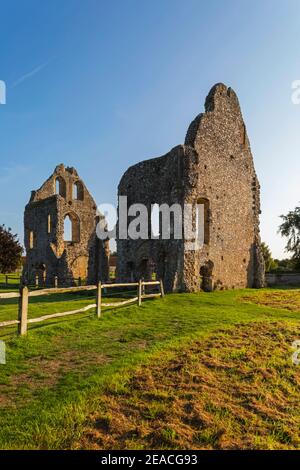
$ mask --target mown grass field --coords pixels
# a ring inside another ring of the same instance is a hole
[[[30,325],[27,338],[16,337],[15,328],[0,330],[0,339],[6,340],[7,354],[7,365],[0,365],[0,448],[67,449],[224,449],[235,448],[275,449],[300,447],[300,406],[299,402],[300,366],[293,365],[291,359],[291,343],[300,337],[300,290],[247,290],[192,294],[172,294],[162,299],[145,301],[140,308],[135,305],[118,309],[104,310],[102,318],[97,320],[94,312]],[[29,317],[77,308],[93,302],[84,295],[64,295],[30,299]],[[17,309],[16,301],[0,300],[0,321],[16,318]]]
[[[12,273],[5,275],[7,274],[0,273],[0,292],[8,292],[15,291],[19,289],[20,275],[21,274],[16,273]],[[6,280],[8,283],[8,285],[6,285]],[[8,275],[8,280],[7,278]]]

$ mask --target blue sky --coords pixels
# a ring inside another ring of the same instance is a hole
[[[22,237],[23,211],[32,190],[38,188],[58,163],[75,166],[98,203],[115,202],[118,181],[128,166],[143,159],[161,155],[183,141],[190,121],[203,109],[204,99],[213,84],[220,81],[234,88],[239,97],[251,144],[257,172],[261,183],[262,210],[261,223],[262,239],[268,243],[276,257],[284,256],[284,241],[276,233],[280,220],[278,216],[294,208],[299,201],[300,147],[300,107],[291,102],[292,82],[300,79],[300,0],[258,0],[111,0],[0,0],[0,78],[7,84],[7,105],[0,105],[0,222],[9,226]]]

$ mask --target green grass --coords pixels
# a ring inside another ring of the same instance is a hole
[[[256,291],[245,290],[195,294],[175,294],[166,296],[163,300],[151,300],[144,302],[140,308],[135,305],[118,309],[105,310],[100,321],[92,313],[30,325],[27,338],[16,337],[15,328],[1,330],[0,338],[6,340],[7,354],[7,364],[0,367],[0,448],[31,448],[48,449],[77,448],[84,437],[92,415],[103,410],[102,396],[120,396],[127,393],[130,381],[137,368],[144,367],[167,359],[196,341],[202,341],[220,330],[232,329],[237,325],[261,322],[267,323],[280,321],[289,326],[298,321],[300,309],[287,310],[288,304],[264,305],[257,304],[257,295],[264,295],[271,290]],[[29,318],[55,312],[76,309],[93,302],[87,295],[63,295],[30,298]],[[0,300],[0,321],[16,318],[18,304],[12,300]],[[145,412],[149,419],[163,419],[164,409],[159,403],[163,390],[158,390],[157,400]],[[178,431],[165,424],[161,438],[170,449],[175,446],[178,438]],[[242,345],[241,349],[228,348],[226,361],[242,361],[246,353]],[[218,435],[213,427],[197,437],[200,441],[216,441]],[[126,444],[128,448],[142,447],[141,442],[133,437]],[[276,432],[284,440],[286,431],[279,426]],[[111,419],[109,409],[104,416],[107,428]],[[300,291],[291,291],[291,301]],[[285,291],[275,291],[284,297]]]
[[[14,291],[19,289],[20,278],[20,274],[18,273],[12,273],[5,275],[7,274],[0,273],[0,292],[10,291]],[[6,276],[8,276],[8,286],[6,286]]]
[[[300,381],[300,369],[291,365],[291,344],[295,336],[300,337],[300,326],[298,321],[286,322],[278,321],[240,324],[213,332],[205,338],[185,343],[181,348],[163,355],[159,353],[148,364],[140,366],[128,380],[124,389],[119,391],[107,390],[102,396],[100,409],[92,414],[77,447],[88,449],[273,449],[298,449],[300,445],[299,425],[300,421],[299,389]],[[111,419],[104,421],[105,416]]]

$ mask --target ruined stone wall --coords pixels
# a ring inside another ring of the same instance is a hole
[[[205,113],[198,116],[191,124],[188,130],[185,143],[195,149],[199,157],[198,163],[191,169],[192,173],[197,174],[197,181],[188,187],[186,193],[186,200],[191,201],[201,198],[207,199],[209,203],[209,243],[195,255],[189,252],[185,253],[185,261],[186,281],[188,289],[194,289],[197,282],[196,278],[202,266],[212,265],[212,279],[214,287],[223,288],[243,287],[247,286],[252,287],[263,285],[263,261],[260,251],[259,223],[260,205],[260,187],[255,171],[248,137],[237,97],[233,90],[222,84],[218,84],[212,88],[205,102]]]
[[[128,205],[139,202],[147,205],[178,202],[181,204],[202,202],[205,206],[205,242],[199,250],[190,251],[186,241],[174,240],[118,240],[118,277],[123,278],[130,276],[137,278],[141,275],[140,263],[145,266],[145,260],[154,262],[158,277],[163,278],[167,290],[197,291],[201,287],[208,291],[215,288],[261,287],[264,281],[264,267],[260,247],[259,224],[260,202],[260,188],[254,167],[248,138],[237,98],[233,91],[221,83],[212,88],[205,102],[205,113],[199,115],[191,124],[187,133],[185,145],[176,147],[167,155],[135,165],[124,174],[119,186],[119,195],[128,195]]]
[[[166,203],[171,206],[176,203],[183,204],[184,200],[184,188],[183,169],[184,161],[191,153],[191,158],[195,158],[195,150],[184,146],[177,146],[164,156],[142,162],[128,169],[121,180],[119,186],[119,195],[127,196],[128,207],[135,203],[143,203],[148,209],[149,239],[151,234],[151,207],[155,204],[161,204]],[[158,278],[164,278],[165,288],[170,291],[180,289],[182,284],[183,264],[183,245],[182,240],[175,240],[171,238],[170,240],[118,240],[118,256],[117,275],[119,279],[134,280],[141,278],[150,279],[152,272],[156,272]],[[129,216],[128,225],[131,220]]]
[[[74,278],[87,279],[88,283],[95,283],[98,279],[107,279],[108,273],[108,245],[100,242],[96,236],[96,229],[97,219],[96,204],[74,168],[70,168],[59,165],[39,190],[32,192],[30,200],[25,209],[24,219],[26,256],[26,264],[24,268],[24,273],[30,283],[37,274],[42,282],[44,278],[46,285],[53,285],[55,276],[57,276],[60,284],[72,284]],[[72,236],[70,241],[64,241],[64,221],[68,215],[72,222]],[[59,189],[56,185],[60,182]]]

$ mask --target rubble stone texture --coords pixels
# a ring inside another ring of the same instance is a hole
[[[119,196],[128,196],[128,206],[134,203],[144,203],[150,211],[154,204],[179,204],[183,207],[186,203],[202,205],[204,214],[203,219],[204,242],[198,250],[189,250],[188,241],[175,239],[171,236],[170,240],[156,239],[143,240],[117,239],[118,255],[117,277],[121,279],[153,278],[153,273],[164,282],[166,291],[197,291],[202,288],[206,290],[251,287],[262,287],[264,283],[264,264],[260,244],[259,224],[260,204],[260,186],[256,175],[248,137],[237,97],[234,91],[223,84],[216,84],[209,93],[205,102],[205,112],[198,115],[189,126],[184,145],[177,146],[164,156],[141,162],[129,168],[122,177],[118,190]]]
[[[32,191],[31,198],[25,209],[24,220],[24,237],[26,252],[26,263],[24,269],[24,277],[29,282],[34,282],[37,275],[41,284],[53,286],[57,275],[59,285],[72,285],[77,278],[86,279],[89,284],[93,284],[100,280],[106,280],[108,276],[108,262],[109,252],[108,243],[101,242],[96,235],[96,225],[102,216],[98,215],[96,205],[85,185],[74,168],[65,167],[62,163],[56,167],[54,172],[37,191]],[[66,240],[66,218],[69,218],[70,228],[70,240]]]

